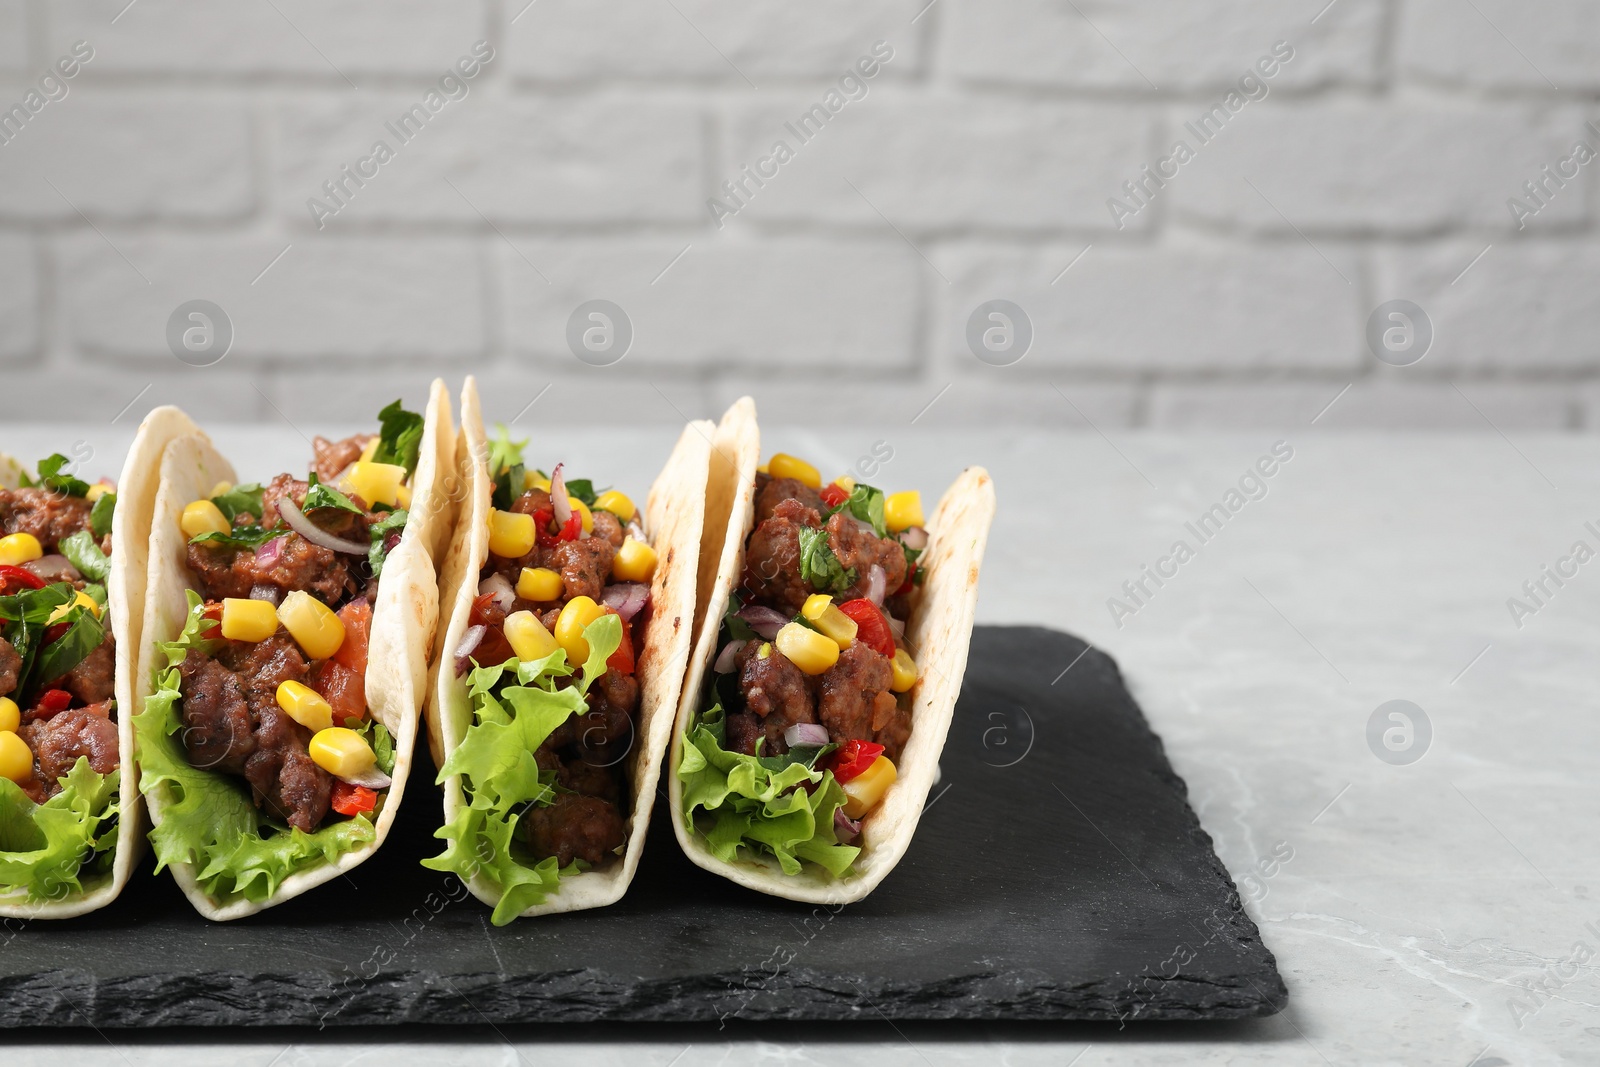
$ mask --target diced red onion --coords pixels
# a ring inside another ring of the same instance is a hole
[[[736,614],[766,640],[774,640],[779,630],[790,621],[788,617],[772,608],[756,605],[750,605],[743,608]]]
[[[492,595],[494,604],[501,609],[509,612],[516,598],[516,593],[508,579],[502,574],[496,572],[479,582],[478,591],[479,595]]]
[[[280,514],[288,525],[308,541],[335,552],[364,556],[368,554],[370,545],[336,537],[322,530],[309,520],[294,502],[286,495],[279,499],[277,506]]]
[[[470,657],[485,637],[488,629],[486,625],[478,624],[469,627],[455,650],[455,659],[456,673],[458,677],[465,675],[471,666]]]
[[[280,605],[285,596],[285,592],[281,587],[268,583],[256,583],[250,590],[249,599],[268,602],[275,606]]]
[[[825,745],[829,743],[829,738],[826,728],[820,724],[814,723],[797,723],[787,728],[784,734],[784,741],[791,747],[802,745]]]
[[[734,671],[736,658],[749,642],[744,640],[735,640],[726,645],[718,655],[713,666],[714,673],[727,674]]]
[[[866,596],[876,605],[881,607],[886,590],[886,572],[882,566],[875,563],[869,568]]]
[[[602,601],[605,606],[614,609],[625,622],[630,622],[649,602],[650,588],[647,584],[636,582],[620,582],[606,587],[602,596]]]
[[[279,536],[271,539],[258,546],[255,552],[255,559],[258,564],[265,566],[270,566],[278,559],[285,545],[286,537]]]
[[[905,545],[913,550],[918,551],[926,548],[929,536],[925,528],[917,526],[908,528],[900,533],[900,539]]]
[[[549,493],[555,521],[561,526],[565,526],[572,514],[572,510],[568,496],[563,473],[563,464],[558,463],[552,473]]]
[[[392,778],[374,766],[363,774],[356,776],[344,776],[340,779],[351,784],[375,790],[388,789],[392,784]]]
[[[648,538],[637,516],[627,523],[625,531],[626,536],[642,543],[648,543]]]
[[[845,814],[842,807],[835,809],[834,823],[837,838],[841,844],[852,844],[859,835],[861,830],[861,821],[848,818]]]

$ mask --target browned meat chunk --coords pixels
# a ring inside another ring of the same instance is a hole
[[[760,654],[761,642],[752,642],[738,655],[739,685],[748,711],[758,716],[766,742],[762,749],[764,755],[782,754],[789,749],[782,735],[792,724],[817,722],[815,706],[815,683],[773,646],[764,659]]]
[[[6,696],[16,689],[21,668],[21,658],[12,645],[0,636],[0,696]]]
[[[549,566],[560,573],[564,584],[564,596],[567,601],[582,595],[599,601],[611,573],[611,568],[616,549],[608,540],[591,536],[585,539],[561,542],[549,553]]]
[[[255,733],[256,750],[246,761],[244,774],[252,789],[256,804],[291,826],[309,833],[316,829],[328,813],[333,777],[314,763],[308,753],[311,732],[293,720],[274,703],[252,707],[258,717]]]
[[[761,722],[754,714],[747,712],[730,713],[725,720],[724,746],[727,751],[750,755],[755,755],[757,742],[765,736]]]
[[[800,526],[816,527],[821,523],[818,512],[791,498],[780,502],[771,515],[754,530],[748,540],[743,585],[758,602],[771,605],[782,611],[797,612],[814,590],[800,575],[798,533]]]
[[[538,487],[528,490],[513,502],[511,510],[518,513],[533,514],[538,511],[550,509],[550,497],[547,491]]]
[[[315,456],[312,467],[324,483],[330,483],[348,466],[357,460],[374,435],[366,434],[357,434],[332,443],[319,435],[314,438],[312,443]]]
[[[808,487],[798,480],[791,478],[774,478],[758,474],[759,487],[755,502],[755,522],[759,523],[770,517],[781,502],[788,499],[795,499],[806,507],[819,513],[826,510],[819,492]]]
[[[893,712],[896,697],[889,689],[892,681],[892,669],[889,659],[860,641],[842,651],[836,664],[821,676],[818,714],[832,741],[873,740],[874,732]]]
[[[593,528],[591,534],[592,538],[608,542],[615,548],[620,547],[624,541],[625,535],[623,525],[615,515],[606,511],[598,510],[593,512]]]
[[[619,805],[621,801],[621,785],[618,767],[606,767],[587,762],[582,758],[559,763],[557,781],[560,786],[577,793],[597,797]]]
[[[180,666],[181,715],[184,726],[181,736],[190,764],[201,769],[212,769],[242,775],[247,761],[255,749],[252,719],[237,674],[192,648]]]
[[[898,763],[905,744],[911,732],[911,713],[909,707],[902,707],[897,699],[892,705],[885,705],[880,700],[875,707],[873,724],[875,741],[885,747],[885,753],[891,761]]]
[[[870,566],[876,564],[882,566],[886,575],[886,589],[892,593],[904,582],[906,569],[904,551],[897,540],[890,538],[878,538],[870,527],[862,523],[847,512],[840,512],[829,519],[827,526],[829,546],[844,567],[856,569],[857,581],[850,590],[840,596],[841,601],[865,596]]]
[[[608,766],[619,764],[631,749],[634,742],[633,712],[638,706],[639,688],[637,681],[631,676],[608,671],[588,690],[587,699],[590,710],[575,719],[575,741],[581,758],[598,765]]]
[[[209,600],[249,597],[251,589],[258,585],[274,586],[286,592],[298,589],[305,590],[331,606],[359,591],[360,582],[352,571],[351,561],[360,557],[339,554],[309,542],[297,534],[289,533],[276,557],[269,563],[263,563],[253,550],[198,544],[187,545],[187,560],[202,595]]]
[[[43,488],[19,488],[15,489],[0,489],[0,536],[23,532],[33,535],[40,543],[46,554],[54,553],[60,540],[89,527],[90,501]]]
[[[277,504],[286,495],[298,506],[302,504],[309,489],[309,480],[295,478],[289,474],[285,473],[277,476],[263,488],[263,513],[260,517],[260,525],[269,529],[279,524],[280,514]],[[252,522],[247,518],[238,515],[235,520],[236,525]]]
[[[106,632],[102,643],[60,679],[56,685],[72,694],[76,703],[93,704],[111,700],[115,695],[115,643],[112,633]]]
[[[616,805],[597,797],[568,793],[559,795],[553,804],[547,807],[534,807],[524,817],[524,831],[535,855],[539,857],[555,856],[563,868],[578,858],[592,864],[599,864],[625,842],[624,822]]]
[[[36,774],[43,784],[46,798],[60,791],[59,779],[67,774],[81,757],[87,757],[92,770],[106,775],[119,767],[118,729],[109,718],[109,702],[85,707],[67,709],[47,719],[22,724],[17,732],[33,752],[37,767]]]
[[[282,682],[292,680],[306,684],[310,673],[309,663],[292,638],[281,631],[261,642],[228,642],[217,651],[217,659],[227,668],[240,675],[240,683],[253,711],[259,716],[262,706],[269,704],[276,709],[276,690]]]

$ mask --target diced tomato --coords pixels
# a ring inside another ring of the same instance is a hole
[[[350,602],[340,609],[337,614],[344,626],[345,636],[340,647],[331,658],[348,669],[364,676],[367,666],[369,637],[372,615],[370,602],[363,597]]]
[[[826,758],[827,766],[841,784],[849,782],[867,770],[870,766],[885,750],[883,745],[861,740],[849,740]]]
[[[866,597],[843,602],[838,606],[840,611],[857,624],[857,640],[892,660],[895,650],[893,636],[881,609]]]
[[[563,526],[558,535],[560,541],[574,541],[579,539],[582,531],[582,519],[580,513],[574,512]]]
[[[822,488],[819,495],[826,506],[831,509],[839,506],[849,498],[850,493],[837,483],[832,483]]]
[[[335,725],[345,725],[348,719],[363,721],[367,718],[367,705],[364,688],[364,672],[355,671],[334,658],[315,664],[311,676],[311,687],[326,699],[332,710],[332,718]]]
[[[71,705],[72,697],[68,691],[60,689],[48,689],[41,694],[36,705],[41,714],[36,718],[47,718],[67,709]]]
[[[330,807],[339,814],[350,816],[371,812],[375,807],[377,794],[374,790],[336,779],[333,783],[330,799]]]
[[[558,543],[559,539],[557,535],[550,532],[549,528],[553,518],[553,510],[549,508],[540,508],[533,512],[537,543],[542,547],[551,547]]]
[[[898,589],[893,591],[891,595],[900,596],[908,593],[914,588],[914,581],[917,565],[917,560],[909,560],[907,566],[907,571],[905,579],[902,585]]]
[[[634,674],[635,667],[635,659],[630,632],[631,628],[625,621],[621,628],[621,641],[616,651],[606,660],[607,670],[626,675]],[[608,614],[616,614],[608,609]]]
[[[38,589],[44,588],[46,584],[42,579],[21,567],[9,565],[0,565],[0,595],[12,595],[21,588]]]
[[[69,623],[62,622],[47,627],[43,636],[43,644],[46,645],[50,644],[57,640],[65,634],[69,628]]]

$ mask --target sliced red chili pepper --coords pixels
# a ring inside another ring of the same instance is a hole
[[[559,537],[555,534],[550,532],[549,528],[553,518],[553,510],[549,508],[540,508],[533,512],[537,543],[542,547],[551,547],[558,543]]]
[[[65,710],[70,706],[72,698],[68,691],[60,689],[50,689],[43,692],[39,697],[37,706],[50,714],[54,714]]]
[[[560,541],[577,541],[582,533],[582,519],[580,514],[574,510],[560,531],[558,536]]]
[[[635,659],[630,631],[631,627],[625,622],[622,626],[621,641],[617,649],[606,661],[607,671],[613,671],[625,675],[633,675],[635,668]]]
[[[839,506],[849,498],[850,493],[837,483],[832,483],[822,488],[819,495],[826,506],[831,509]]]
[[[10,565],[0,565],[0,594],[7,595],[14,591],[10,589],[14,582],[18,586],[33,589],[43,589],[47,583],[42,579],[21,567]]]
[[[336,779],[333,784],[330,799],[330,807],[338,813],[349,816],[371,812],[375,808],[377,793],[372,789]]]
[[[849,740],[826,758],[827,766],[841,784],[847,783],[866,771],[870,766],[884,751],[884,746],[873,742],[858,740]]]
[[[894,639],[885,617],[880,608],[869,599],[859,598],[838,605],[840,611],[857,624],[856,639],[884,656],[892,659],[895,651]]]

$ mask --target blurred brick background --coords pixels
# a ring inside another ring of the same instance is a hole
[[[164,400],[202,406],[214,419],[341,418],[442,375],[478,373],[502,419],[536,398],[543,418],[590,418],[597,386],[622,418],[658,423],[706,413],[748,390],[772,419],[861,420],[1227,429],[1298,425],[1505,430],[1600,428],[1600,254],[1594,238],[1594,166],[1585,166],[1520,229],[1506,202],[1583,140],[1599,149],[1600,6],[1589,0],[909,0],[535,0],[228,0],[0,0],[0,107],[10,109],[81,39],[94,58],[0,147],[0,413],[10,419],[126,417]],[[1295,57],[1120,230],[1106,204],[1282,40]],[[779,138],[880,40],[894,50],[877,77],[719,228],[706,201]],[[565,343],[567,316],[592,297],[626,309],[637,336],[625,361],[600,371],[580,364]],[[1421,364],[1381,366],[1364,342],[1368,313],[1396,296],[1423,306],[1438,336]],[[979,363],[963,340],[968,314],[991,297],[1016,301],[1033,320],[1033,348],[1011,367]],[[196,297],[222,306],[236,331],[232,351],[214,367],[185,366],[167,348],[167,317]],[[386,129],[482,39],[494,58],[406,144]],[[395,153],[320,230],[306,202],[383,139]]]

